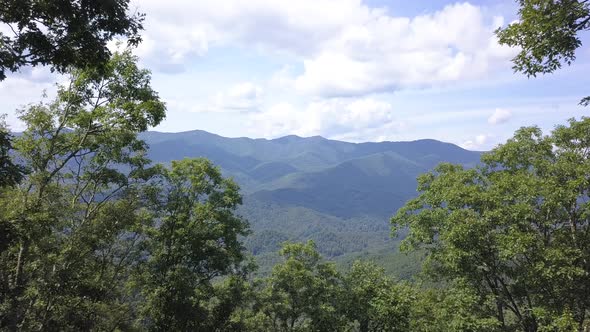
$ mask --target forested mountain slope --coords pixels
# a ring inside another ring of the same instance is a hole
[[[165,163],[186,157],[206,157],[221,168],[225,175],[233,177],[241,186],[244,196],[244,204],[239,212],[250,221],[253,233],[245,242],[254,255],[260,256],[261,265],[265,265],[273,259],[263,255],[272,255],[283,241],[314,239],[323,254],[334,259],[346,259],[347,255],[356,254],[366,255],[387,248],[394,249],[396,243],[389,238],[389,219],[404,202],[416,195],[416,177],[432,168],[440,162],[451,162],[473,167],[479,160],[480,153],[465,150],[455,145],[434,140],[421,140],[409,142],[353,143],[330,140],[318,136],[306,138],[291,136],[274,139],[226,138],[203,131],[172,133],[148,132],[141,135],[150,145],[150,157],[153,161]]]

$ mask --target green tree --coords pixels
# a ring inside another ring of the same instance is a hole
[[[482,166],[472,169],[465,169],[458,165],[442,164],[433,172],[422,175],[418,180],[420,195],[401,208],[392,220],[394,229],[409,226],[409,233],[403,244],[403,249],[424,248],[428,253],[425,266],[429,275],[453,282],[459,282],[477,295],[480,303],[494,303],[489,314],[496,318],[503,330],[541,331],[558,329],[582,331],[587,326],[590,303],[590,201],[588,195],[590,164],[588,152],[590,148],[590,118],[583,118],[580,122],[571,118],[569,126],[557,126],[550,136],[546,136],[536,127],[523,128],[517,131],[514,137],[482,157]]]
[[[8,187],[12,187],[20,183],[23,177],[24,170],[21,166],[14,163],[11,154],[13,152],[12,143],[12,137],[0,118],[0,198],[3,191],[8,190]],[[0,253],[3,252],[13,244],[17,237],[16,230],[14,226],[0,215]],[[0,279],[0,297],[5,296],[7,291],[6,287],[7,283],[5,280]],[[6,276],[0,273],[0,278],[4,278]]]
[[[259,302],[256,309],[264,319],[261,319],[260,330],[285,331],[340,331],[345,323],[338,310],[338,302],[340,287],[340,280],[333,263],[326,263],[321,261],[321,257],[312,241],[306,243],[286,243],[279,252],[285,261],[274,266],[270,277],[266,280],[266,284],[260,295]]]
[[[233,273],[224,277],[222,281],[214,282],[212,295],[207,305],[209,313],[207,322],[203,322],[203,330],[210,331],[255,331],[259,330],[259,320],[257,320],[256,313],[252,310],[252,306],[257,296],[257,292],[256,284],[249,279],[251,271],[254,267],[252,264],[244,266],[241,273]]]
[[[141,41],[138,32],[142,30],[143,14],[130,14],[129,0],[88,1],[82,0],[0,0],[0,21],[11,29],[12,33],[0,33],[0,81],[6,78],[6,71],[13,72],[26,65],[49,65],[53,69],[64,72],[71,66],[78,68],[103,67],[112,55],[106,44],[116,36],[126,37],[130,45],[136,45]]]
[[[10,153],[13,149],[12,142],[12,136],[0,116],[0,188],[7,186],[13,186],[17,184],[21,181],[24,174],[24,170],[22,166],[15,164]]]
[[[149,258],[139,286],[146,303],[142,306],[143,320],[149,329],[161,331],[214,331],[220,326],[211,326],[211,322],[217,321],[217,325],[230,318],[231,312],[228,308],[228,302],[220,301],[217,306],[210,307],[217,293],[229,291],[216,288],[213,282],[222,277],[243,275],[244,252],[239,237],[248,234],[248,223],[235,214],[235,209],[242,202],[238,186],[230,179],[223,178],[219,169],[204,159],[187,159],[180,161],[173,161],[170,170],[164,170],[164,184],[158,198],[159,221],[151,232],[147,253]],[[220,309],[226,313],[220,316]]]
[[[341,306],[345,316],[361,332],[376,331],[409,331],[409,317],[412,299],[413,295],[405,285],[396,284],[392,278],[386,276],[384,270],[375,264],[361,261],[355,261],[351,269],[343,278],[343,286]]]
[[[424,288],[417,286],[413,289],[414,298],[411,306],[410,319],[410,331],[417,332],[481,332],[488,331],[490,332],[499,330],[499,322],[493,317],[489,316],[490,303],[482,302],[478,295],[471,289],[458,282],[439,288]]]
[[[519,21],[511,24],[504,29],[500,29],[496,32],[499,38],[499,42],[506,45],[520,47],[521,49],[517,56],[513,59],[515,71],[521,72],[529,76],[551,73],[560,68],[565,64],[569,65],[576,59],[575,52],[582,44],[579,34],[590,29],[590,2],[583,0],[519,0],[520,8],[518,13]],[[580,103],[586,106],[590,103],[590,97],[585,97]]]
[[[136,67],[136,59],[127,51],[113,56],[100,74],[93,69],[71,71],[69,85],[60,87],[54,102],[32,105],[22,110],[20,117],[27,129],[14,143],[18,158],[29,172],[19,185],[3,189],[0,193],[0,220],[11,228],[13,236],[0,253],[0,328],[12,330],[71,330],[112,329],[123,326],[129,318],[130,310],[126,282],[142,255],[143,229],[154,219],[144,207],[143,186],[158,171],[148,167],[149,161],[145,156],[147,146],[136,137],[138,133],[158,124],[165,116],[165,107],[151,87],[149,72]]]

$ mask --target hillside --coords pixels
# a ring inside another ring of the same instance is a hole
[[[250,221],[253,232],[245,241],[249,250],[258,257],[262,270],[274,260],[272,256],[281,243],[287,240],[303,241],[309,239],[315,240],[322,254],[338,261],[346,261],[359,255],[366,257],[396,251],[396,241],[389,238],[389,219],[402,204],[416,194],[416,177],[432,168],[440,162],[451,162],[473,167],[479,160],[480,153],[466,150],[452,144],[431,140],[421,140],[409,142],[351,143],[325,139],[319,136],[306,138],[291,136],[274,139],[227,138],[203,131],[172,133],[148,132],[142,136],[150,146],[150,157],[153,161],[166,163],[172,160],[188,157],[206,157],[220,167],[225,175],[233,177],[241,186],[244,197],[244,206],[238,211]]]

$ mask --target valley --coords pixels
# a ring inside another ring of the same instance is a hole
[[[252,232],[244,241],[249,252],[255,256],[261,274],[266,274],[278,259],[277,252],[283,242],[313,240],[322,255],[344,267],[356,258],[373,259],[384,265],[390,274],[403,278],[411,276],[420,263],[397,250],[399,238],[391,238],[389,220],[407,200],[416,196],[416,178],[442,162],[456,163],[469,167],[476,166],[481,153],[463,149],[455,145],[429,139],[407,142],[351,143],[326,139],[318,136],[305,138],[292,135],[275,139],[227,138],[200,130],[177,133],[146,132],[140,135],[150,146],[149,156],[154,162],[165,163],[184,158],[205,157],[221,168],[223,174],[234,179],[240,185],[244,199],[238,213],[249,221]]]

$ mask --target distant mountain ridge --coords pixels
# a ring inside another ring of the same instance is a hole
[[[332,257],[345,256],[353,253],[368,252],[392,245],[387,239],[389,231],[388,220],[404,202],[416,195],[416,176],[432,169],[440,162],[450,162],[472,167],[478,163],[481,153],[466,150],[452,144],[429,139],[406,142],[352,143],[332,140],[317,136],[306,138],[292,135],[274,139],[228,138],[199,130],[176,133],[146,132],[140,135],[150,146],[149,157],[155,162],[167,163],[173,160],[189,157],[206,157],[220,167],[225,175],[232,177],[241,186],[245,203],[240,212],[250,220],[254,234],[248,243],[254,254],[264,254],[286,239],[293,240],[315,239],[321,251]]]
[[[274,139],[228,138],[200,130],[178,133],[146,132],[140,136],[150,144],[150,157],[157,162],[164,162],[185,157],[203,156],[209,158],[229,174],[234,176],[241,173],[252,181],[264,184],[279,177],[298,172],[320,171],[342,163],[384,153],[415,164],[419,168],[430,169],[440,162],[447,161],[470,165],[478,162],[480,153],[463,149],[453,144],[427,139],[405,142],[354,143],[331,140],[318,136],[306,138],[292,135]],[[256,189],[249,186],[249,184],[243,183],[244,189],[248,191]]]

